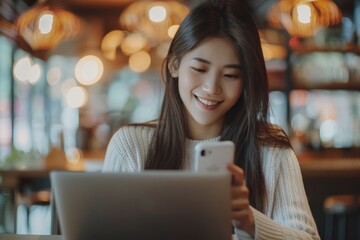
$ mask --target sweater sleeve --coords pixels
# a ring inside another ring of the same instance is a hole
[[[145,127],[137,126],[127,126],[119,129],[112,137],[107,148],[104,162],[102,172],[135,172],[143,170],[144,163],[148,149],[148,145],[151,139],[152,135],[151,129]]]
[[[269,166],[264,169],[265,179],[271,175],[273,180],[268,187],[272,195],[268,200],[268,212],[264,214],[253,208],[251,208],[254,215],[255,223],[255,239],[272,239],[276,240],[303,239],[320,239],[308,202],[304,187],[300,168],[296,157],[292,149],[282,150],[277,149],[272,155]]]

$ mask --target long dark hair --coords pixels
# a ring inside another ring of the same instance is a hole
[[[242,65],[243,92],[237,103],[227,112],[223,129],[220,140],[231,140],[236,144],[235,163],[244,169],[246,182],[250,192],[250,201],[251,205],[262,211],[266,197],[264,178],[261,166],[261,157],[260,146],[291,147],[288,139],[281,129],[272,127],[268,122],[268,80],[257,27],[247,7],[239,0],[216,1],[207,1],[200,4],[192,10],[184,20],[176,34],[170,46],[168,55],[163,64],[165,85],[165,92],[160,115],[150,147],[144,169],[182,169],[184,164],[186,149],[186,139],[188,131],[187,122],[185,118],[185,108],[179,94],[178,83],[178,78],[172,76],[169,66],[178,67],[183,56],[196,47],[204,39],[210,37],[221,37],[229,39],[233,44]]]

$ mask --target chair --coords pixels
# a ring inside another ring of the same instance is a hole
[[[341,240],[360,239],[360,200],[359,196],[353,195],[334,195],[328,197],[324,200],[325,224],[325,240]]]

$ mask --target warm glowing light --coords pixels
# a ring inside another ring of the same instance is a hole
[[[297,18],[300,23],[307,24],[311,22],[311,10],[309,6],[305,5],[298,5],[296,8],[297,14],[298,14]]]
[[[173,39],[179,27],[179,25],[173,25],[169,27],[168,32],[168,36],[172,39]]]
[[[82,87],[79,87],[78,86],[70,88],[66,95],[66,101],[67,105],[71,108],[79,108],[83,106],[87,103],[88,97],[87,91]]]
[[[82,153],[81,150],[75,147],[72,147],[66,150],[66,155],[67,161],[71,164],[78,164],[80,161],[82,157]]]
[[[53,25],[54,15],[51,13],[45,13],[44,15],[43,13],[39,19],[39,22],[38,27],[40,31],[40,33],[45,35],[46,34],[50,33],[52,31]]]
[[[150,55],[146,52],[144,51],[140,51],[130,56],[129,61],[129,66],[133,71],[138,72],[143,72],[147,70],[150,67],[151,63],[151,59]]]
[[[47,81],[49,85],[55,85],[60,81],[61,77],[61,71],[59,67],[54,67],[50,69],[47,74]]]
[[[23,82],[27,81],[29,78],[29,74],[31,71],[32,66],[31,59],[27,56],[25,56],[17,61],[14,66],[13,73],[15,77],[19,80]]]
[[[105,57],[109,59],[110,60],[115,60],[116,56],[116,52],[118,48],[121,44],[124,39],[125,35],[123,31],[118,30],[114,30],[106,34],[102,41],[101,46],[102,51]]]
[[[172,25],[176,25],[180,24],[188,13],[190,9],[185,5],[177,1],[170,1],[135,1],[126,8],[122,12],[120,16],[120,24],[122,28],[130,32],[137,32],[142,34],[148,41],[151,46],[157,45],[163,42],[169,40],[168,30]]]
[[[271,24],[276,27],[284,27],[288,31],[290,35],[303,38],[310,37],[317,33],[320,29],[340,23],[342,18],[342,12],[334,1],[330,0],[313,0],[299,1],[279,0],[271,8],[268,15],[268,19]]]
[[[167,12],[165,8],[166,7],[160,6],[154,6],[150,8],[148,12],[149,19],[153,22],[160,22],[164,21],[167,17]]]
[[[73,38],[77,36],[81,29],[81,23],[78,17],[70,12],[62,8],[50,3],[52,1],[47,1],[41,0],[19,16],[16,22],[16,30],[20,37],[26,41],[33,50],[38,50],[47,51],[54,48],[64,40]]]
[[[99,81],[103,74],[104,68],[102,61],[97,57],[93,55],[87,55],[89,56],[85,56],[79,60],[75,67],[75,75],[78,82],[84,85],[90,85],[94,84]]]
[[[22,82],[26,82],[27,81],[31,83],[32,84],[34,84],[39,81],[41,74],[41,66],[38,64],[33,64],[32,60],[27,56],[25,56],[17,61],[14,65],[13,72],[15,78]]]
[[[141,34],[137,33],[132,33],[127,36],[126,37],[121,45],[121,49],[125,55],[130,55],[137,52],[141,50],[145,47],[147,43],[146,40]]]

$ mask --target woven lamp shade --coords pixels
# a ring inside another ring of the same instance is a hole
[[[283,26],[291,36],[302,37],[311,37],[319,30],[326,27],[337,24],[341,21],[342,15],[341,11],[333,1],[329,0],[280,0],[272,8],[268,17],[270,23],[277,27]]]
[[[41,50],[47,51],[56,47],[61,41],[75,37],[80,32],[81,26],[80,19],[72,13],[60,7],[50,5],[45,2],[40,2],[32,7],[21,15],[16,22],[18,34],[25,40],[34,51]]]
[[[173,25],[179,25],[188,13],[189,9],[184,5],[178,2],[174,1],[152,2],[154,1],[136,1],[127,7],[120,15],[119,21],[121,26],[125,29],[131,32],[137,32],[142,34],[146,38],[154,45],[158,44],[171,38],[168,35],[168,29]],[[165,10],[165,15],[163,20],[157,22],[152,21],[149,16],[152,9],[156,8]]]

